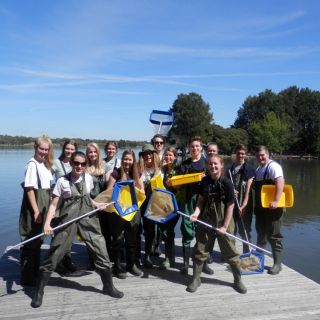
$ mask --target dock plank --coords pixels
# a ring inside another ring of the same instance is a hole
[[[288,319],[292,320],[309,319],[320,319],[320,285],[286,266],[279,275],[274,276],[268,275],[266,271],[262,274],[250,275],[244,275],[243,280],[248,289],[248,293],[244,295],[238,294],[232,287],[233,278],[226,263],[221,263],[219,257],[219,249],[216,245],[217,258],[213,266],[215,273],[211,276],[203,274],[201,286],[196,293],[191,294],[186,291],[186,285],[190,282],[192,271],[190,267],[190,276],[184,276],[180,274],[178,269],[162,270],[156,267],[150,270],[144,270],[142,277],[135,277],[129,274],[126,280],[114,279],[116,287],[125,292],[125,297],[118,300],[101,294],[102,284],[97,273],[85,271],[80,277],[60,277],[54,272],[45,290],[43,305],[37,309],[30,308],[30,303],[35,289],[21,287],[19,283],[19,250],[9,251],[2,256],[0,262],[0,311],[1,319],[71,319],[142,319],[182,319],[186,320],[199,319],[226,319],[267,320]],[[73,246],[73,258],[78,266],[84,270],[87,263],[87,253],[83,244],[78,243]],[[177,267],[181,266],[182,259],[180,254],[176,259]],[[181,240],[177,239],[177,251],[181,254]],[[270,258],[266,257],[265,266],[271,266],[272,262]],[[47,245],[43,247],[43,255],[47,249]]]

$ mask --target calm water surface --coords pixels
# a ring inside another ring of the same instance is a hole
[[[284,246],[284,263],[317,282],[320,283],[320,252],[319,248],[320,236],[320,209],[319,205],[320,191],[320,162],[316,160],[282,160],[281,164],[284,170],[286,182],[293,185],[295,200],[295,204],[293,208],[287,209],[284,218],[283,224]],[[24,150],[17,149],[15,150],[0,150],[0,254],[4,251],[7,246],[15,244],[19,242],[18,228],[18,221],[22,195],[22,191],[20,184],[24,177],[24,168],[27,162],[33,155],[33,150],[28,149]],[[61,153],[57,149],[54,154],[57,156]]]

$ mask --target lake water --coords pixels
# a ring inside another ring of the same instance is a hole
[[[294,207],[287,210],[284,217],[282,233],[284,237],[284,263],[294,269],[317,282],[320,283],[320,252],[319,248],[320,238],[320,208],[319,204],[320,192],[320,163],[316,160],[282,160],[281,163],[285,172],[286,183],[292,184],[294,190],[295,202]],[[22,190],[20,184],[24,177],[24,168],[27,162],[33,155],[33,150],[29,149],[0,149],[0,250],[1,254],[7,246],[19,243],[18,224],[19,213],[22,197]],[[55,150],[56,157],[60,154],[60,150]]]

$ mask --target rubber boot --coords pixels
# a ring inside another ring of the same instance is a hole
[[[198,288],[201,284],[201,279],[200,277],[203,270],[203,263],[194,262],[193,269],[193,275],[192,282],[188,285],[186,290],[189,292],[193,293],[193,292],[197,291]]]
[[[190,244],[188,245],[183,245],[183,266],[180,271],[180,273],[184,275],[188,275],[189,262],[191,254],[191,249]]]
[[[32,300],[31,305],[33,308],[37,308],[41,306],[42,304],[43,297],[44,293],[44,288],[47,284],[51,274],[51,272],[41,272],[35,294]]]
[[[103,270],[99,270],[100,275],[103,283],[103,294],[108,295],[114,298],[122,298],[124,295],[124,293],[116,289],[114,286],[112,278],[112,273],[110,269],[107,268]]]
[[[247,293],[247,289],[243,283],[241,279],[240,268],[239,266],[235,265],[231,265],[231,269],[233,274],[234,280],[233,288],[238,292],[242,294],[243,294]]]
[[[175,261],[175,254],[174,241],[169,241],[171,242],[166,241],[165,244],[165,258],[162,262],[160,266],[160,268],[166,270],[170,268],[170,267],[174,267]]]
[[[118,249],[116,253],[115,251],[113,255],[114,257],[114,264],[113,273],[117,278],[122,279],[126,279],[126,272],[122,266],[121,263],[121,256],[120,258],[121,253]]]
[[[37,284],[35,273],[36,266],[35,265],[35,256],[33,255],[28,255],[23,253],[21,254],[20,263],[21,267],[20,268],[20,284],[23,286],[31,286],[35,287]]]
[[[69,270],[68,271],[72,273],[76,271],[77,269],[77,268],[73,262],[70,255],[68,254],[66,254],[63,258],[62,263],[65,268]]]
[[[282,258],[282,252],[277,251],[273,251],[274,264],[273,265],[268,271],[268,274],[274,275],[279,274],[279,273],[282,269],[282,264],[281,266]]]
[[[214,270],[210,268],[207,261],[204,262],[204,263],[202,272],[209,275],[213,275],[214,274]]]

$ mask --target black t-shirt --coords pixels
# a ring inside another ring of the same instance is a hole
[[[213,194],[217,197],[218,201],[222,201],[225,204],[229,203],[234,201],[234,189],[232,184],[230,180],[223,176],[218,179],[219,180],[214,180],[209,176],[205,176],[202,180],[199,187],[199,194],[203,196],[204,197],[209,197]]]
[[[201,158],[197,161],[192,161],[191,158],[186,159],[188,160],[183,161],[179,169],[179,174],[187,174],[203,172],[206,170],[206,162],[205,158],[201,156]]]

